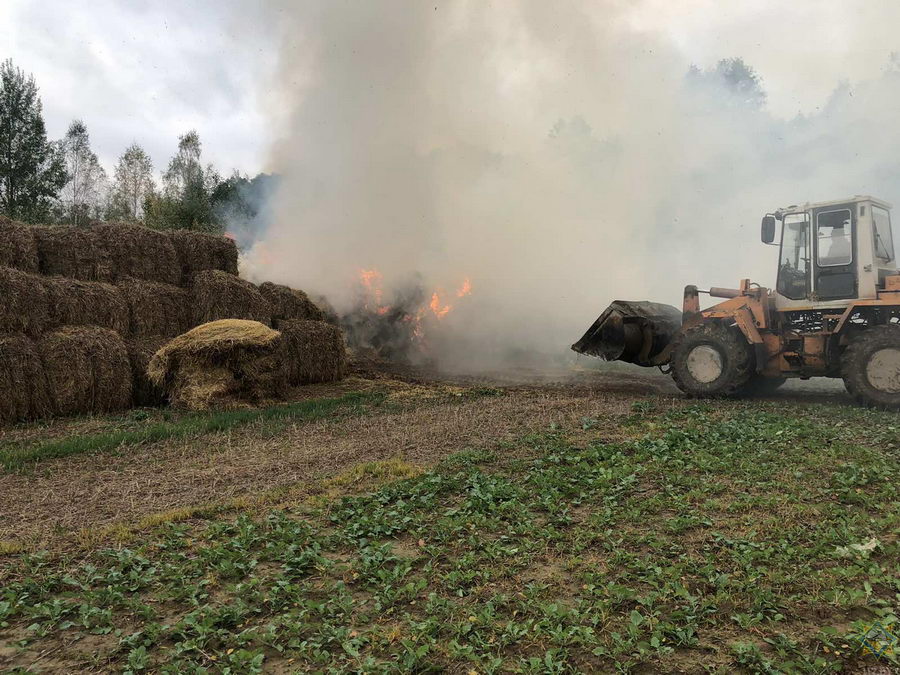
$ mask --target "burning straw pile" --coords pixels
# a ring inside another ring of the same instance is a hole
[[[171,395],[177,403],[200,407],[231,398],[259,399],[281,393],[286,383],[297,384],[330,380],[342,376],[345,368],[343,337],[338,329],[322,323],[323,313],[302,291],[267,283],[258,288],[237,276],[237,248],[231,239],[205,233],[182,231],[161,232],[129,224],[103,224],[86,227],[25,225],[0,217],[0,382],[0,423],[50,416],[103,412],[139,405],[158,405]],[[155,378],[148,376],[150,363],[164,364],[167,375]],[[283,334],[271,329],[271,325],[285,326]]]

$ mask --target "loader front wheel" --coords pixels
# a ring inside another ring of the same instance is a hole
[[[753,374],[753,356],[748,344],[740,333],[716,322],[696,326],[685,331],[677,339],[670,361],[673,379],[679,388],[691,397],[724,397],[737,395],[742,392]]]
[[[841,360],[841,372],[847,391],[861,404],[871,407],[888,410],[900,410],[900,326],[891,325],[869,327],[858,335],[845,350]]]

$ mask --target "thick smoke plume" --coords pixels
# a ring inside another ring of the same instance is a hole
[[[626,21],[622,2],[361,2],[331,0],[280,9],[285,36],[275,109],[289,111],[276,121],[285,131],[273,148],[271,169],[282,176],[269,228],[246,255],[246,272],[325,295],[342,311],[358,302],[360,269],[380,271],[386,301],[419,278],[426,300],[434,290],[448,298],[465,277],[473,288],[442,320],[429,323],[430,349],[446,368],[479,368],[502,365],[501,360],[514,353],[562,355],[612,299],[650,299],[678,304],[684,284],[732,286],[744,275],[771,286],[776,268],[775,250],[758,243],[758,218],[768,210],[796,202],[871,193],[890,199],[897,193],[900,129],[891,119],[900,95],[900,75],[888,64],[868,82],[843,85],[815,115],[784,121],[767,112],[764,90],[739,63],[693,65],[659,35],[639,32]]]

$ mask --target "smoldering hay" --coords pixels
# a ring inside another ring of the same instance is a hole
[[[679,302],[684,284],[733,285],[744,275],[771,286],[776,270],[775,253],[758,242],[758,217],[777,206],[867,192],[896,201],[900,183],[900,128],[889,119],[900,98],[900,71],[890,63],[866,80],[839,85],[825,104],[791,120],[773,114],[765,104],[765,82],[729,64],[691,63],[675,42],[658,32],[642,32],[629,20],[627,2],[518,2],[362,3],[334,0],[279,7],[284,31],[276,122],[284,131],[271,150],[271,168],[282,176],[268,230],[246,254],[243,273],[327,294],[339,311],[352,305],[359,269],[379,269],[387,286],[405,287],[418,277],[426,288],[449,288],[470,277],[473,295],[447,315],[431,338],[433,353],[449,367],[485,367],[513,350],[562,354],[610,301],[619,298]],[[864,48],[865,31],[845,37]]]

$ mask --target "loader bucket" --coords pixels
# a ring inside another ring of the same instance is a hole
[[[668,305],[650,302],[615,301],[607,308],[572,348],[576,352],[601,358],[608,361],[619,360],[644,366],[659,365],[653,361],[665,348],[680,329],[682,322],[682,311]]]

